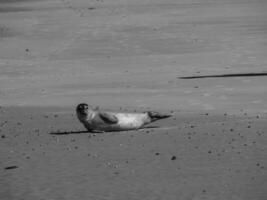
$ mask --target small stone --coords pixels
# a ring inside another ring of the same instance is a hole
[[[155,155],[159,155],[158,151],[156,154],[155,152]]]
[[[1,135],[1,139],[2,137],[3,139],[7,137],[5,135]]]
[[[172,156],[171,160],[176,160],[176,156]]]

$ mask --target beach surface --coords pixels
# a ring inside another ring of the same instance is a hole
[[[0,200],[16,200],[99,199],[130,200],[137,199],[196,200],[200,199],[233,200],[267,200],[267,148],[267,66],[267,2],[263,0],[145,0],[115,0],[111,1],[99,0],[0,0]],[[75,114],[76,105],[83,102],[108,110],[124,112],[142,112],[150,110],[173,113],[173,117],[156,122],[149,127],[135,131],[115,132],[99,134],[88,133],[78,121]]]

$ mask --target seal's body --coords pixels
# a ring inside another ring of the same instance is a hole
[[[171,116],[172,115],[166,115],[160,114],[156,112],[134,113],[123,113],[109,112],[99,111],[98,109],[94,109],[86,104],[82,103],[84,104],[79,104],[76,109],[77,116],[79,120],[85,127],[88,131],[104,132],[107,131],[123,131],[137,129],[141,128],[145,125],[160,119],[167,118]]]

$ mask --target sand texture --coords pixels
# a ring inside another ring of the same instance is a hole
[[[0,0],[0,200],[59,200],[64,199],[151,200],[157,199],[176,200],[267,200],[267,177],[266,173],[267,163],[267,20],[267,1],[262,0],[98,0]],[[144,111],[151,110],[174,113],[174,117],[156,122],[147,128],[135,131],[115,132],[100,134],[87,133],[75,117],[75,106],[82,101],[104,109],[126,111]]]

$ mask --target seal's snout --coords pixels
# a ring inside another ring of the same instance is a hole
[[[85,115],[88,113],[88,104],[82,103],[80,104],[76,107],[76,112],[80,114]]]

